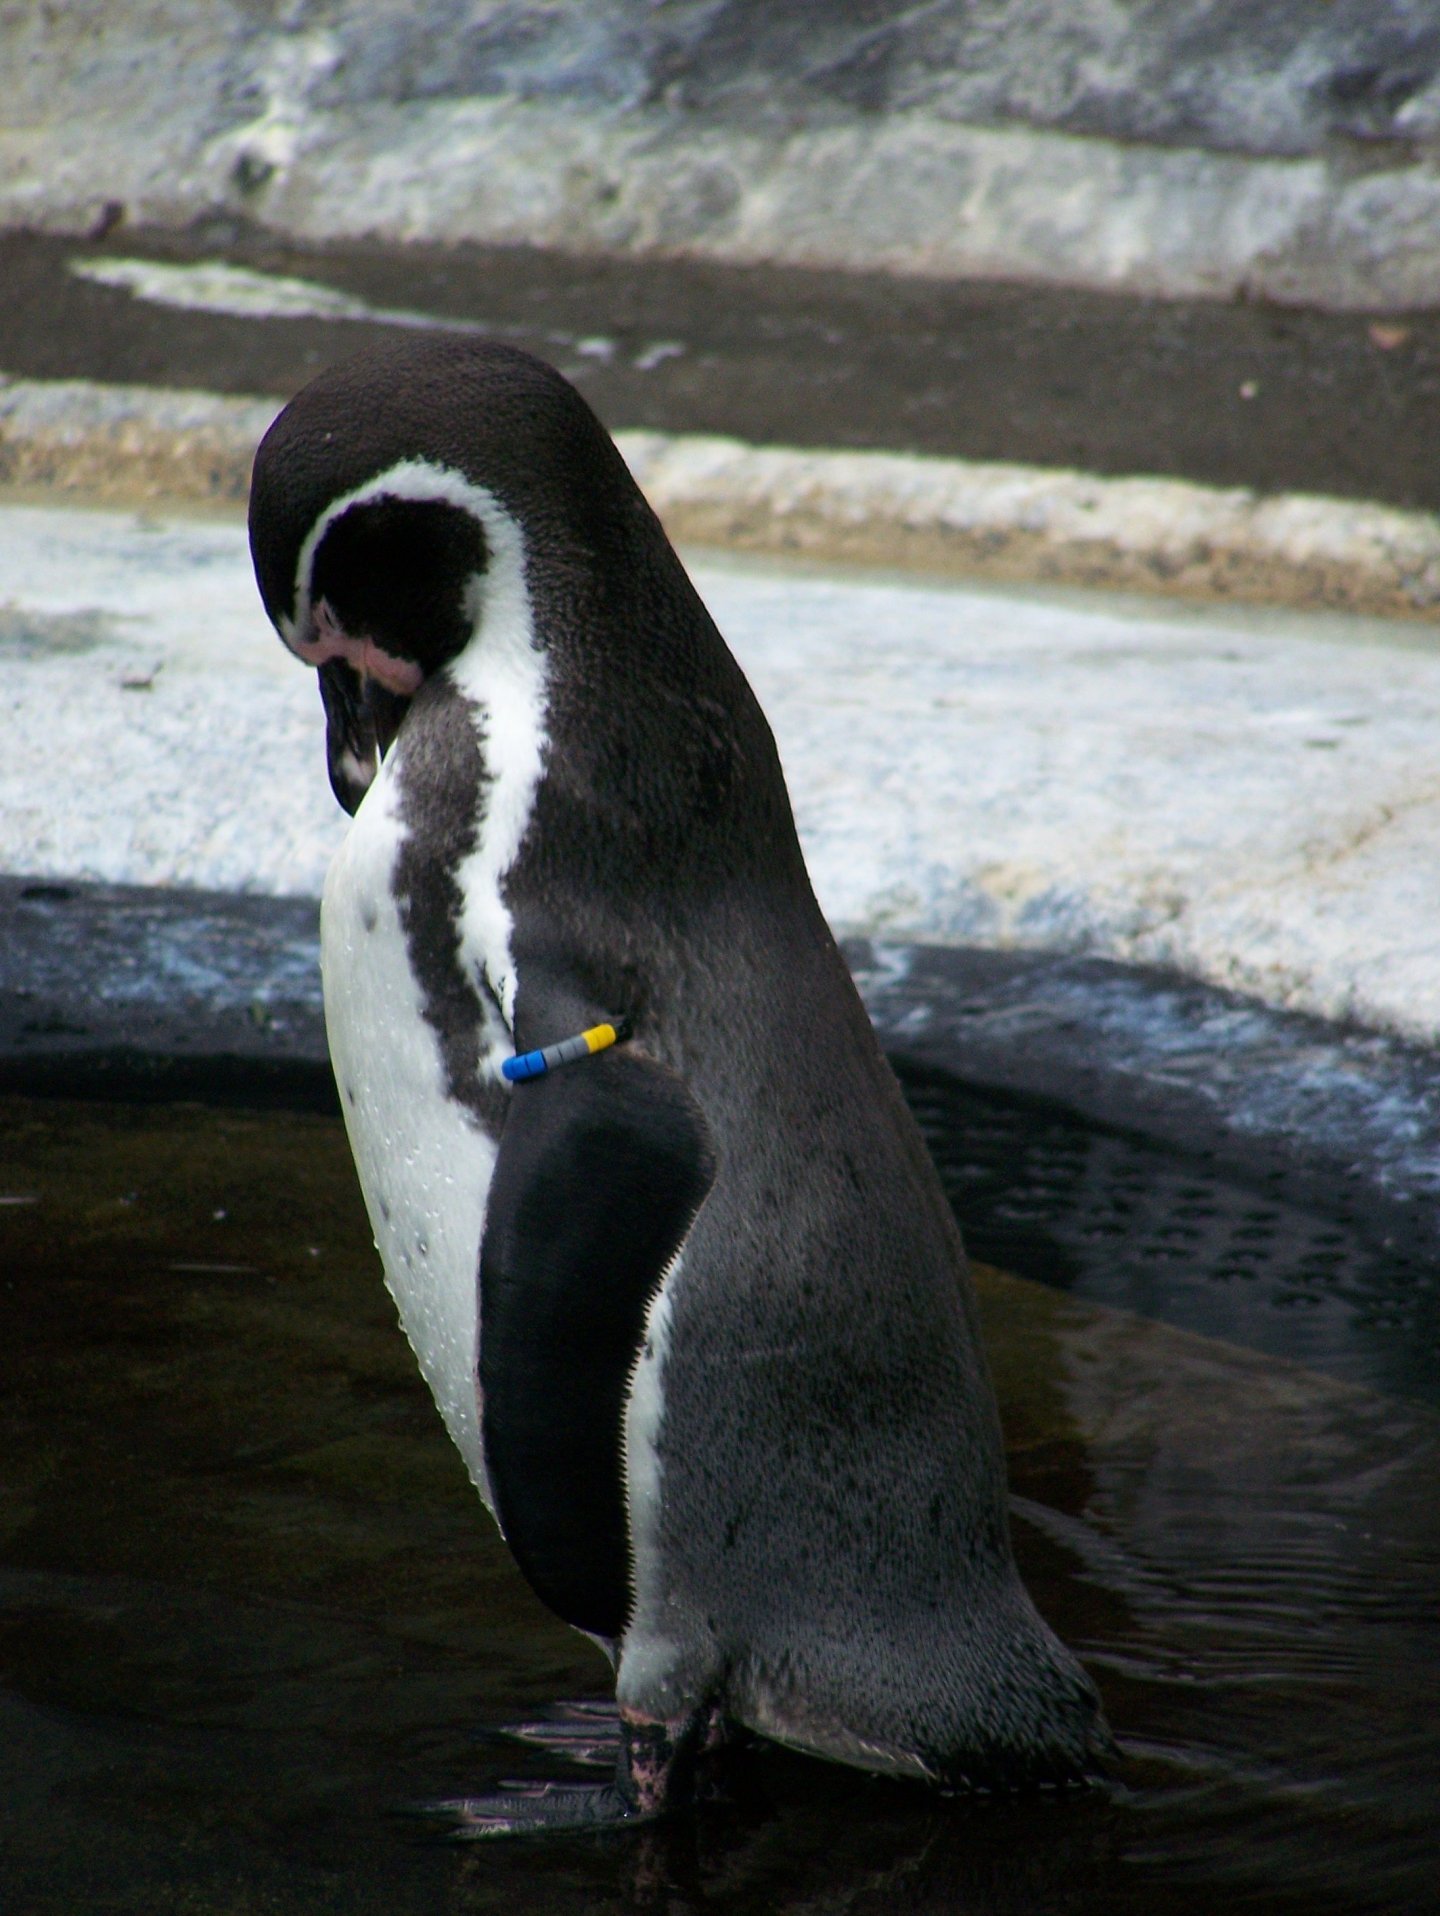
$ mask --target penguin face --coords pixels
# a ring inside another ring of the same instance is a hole
[[[446,485],[459,477],[409,461],[337,501],[320,515],[299,549],[292,611],[275,617],[282,639],[295,655],[318,669],[327,722],[327,760],[332,787],[343,808],[355,813],[421,684],[462,652],[473,635],[490,547],[466,485]]]
[[[317,667],[337,657],[393,694],[411,697],[423,679],[462,650],[471,633],[466,603],[470,581],[485,571],[486,543],[482,527],[468,510],[440,499],[407,499],[381,491],[376,497],[349,505],[327,524],[313,554],[307,586],[312,628],[309,635],[286,635],[292,650]]]

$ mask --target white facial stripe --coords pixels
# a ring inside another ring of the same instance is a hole
[[[445,670],[474,707],[488,779],[481,843],[458,874],[465,904],[461,930],[463,956],[499,1000],[506,1028],[513,1033],[517,981],[512,957],[510,915],[500,888],[519,851],[528,825],[547,740],[545,659],[536,649],[523,534],[515,518],[494,493],[452,468],[416,458],[396,464],[331,503],[309,531],[298,560],[294,617],[282,622],[282,637],[302,657],[307,649],[303,636],[312,626],[311,581],[315,556],[329,528],[352,507],[384,498],[446,503],[471,513],[483,529],[487,550],[486,570],[471,582],[467,606],[473,637],[462,653]],[[499,1054],[488,1062],[498,1072]]]
[[[297,563],[293,615],[280,619],[281,636],[291,649],[300,653],[296,641],[304,635],[311,622],[312,575],[316,553],[330,527],[351,508],[386,498],[447,503],[472,513],[490,536],[490,515],[497,514],[513,524],[509,514],[490,490],[474,484],[457,470],[418,458],[398,463],[334,501],[318,517],[302,545]]]

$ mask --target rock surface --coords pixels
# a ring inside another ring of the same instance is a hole
[[[93,1],[64,9],[8,8],[0,18],[8,113],[0,145],[0,220],[75,230],[134,218],[172,225],[208,215],[242,215],[287,233],[528,242],[568,249],[866,267],[928,275],[1004,276],[1177,295],[1251,296],[1379,310],[1439,302],[1440,21],[1426,0],[1141,0],[990,0],[962,8],[868,0],[790,11],[748,0],[674,0],[662,6],[451,0],[419,9],[390,0]]]

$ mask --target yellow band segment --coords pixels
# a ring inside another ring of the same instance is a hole
[[[606,1023],[588,1029],[581,1034],[587,1045],[589,1052],[593,1054],[608,1048],[617,1042],[617,1033],[613,1025]]]

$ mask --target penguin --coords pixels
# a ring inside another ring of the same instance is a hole
[[[329,1043],[345,1123],[388,1285],[437,1408],[524,1576],[545,1605],[602,1645],[613,1664],[620,1736],[614,1783],[496,1803],[471,1823],[485,1833],[655,1817],[694,1800],[710,1752],[733,1729],[838,1762],[953,1789],[1071,1784],[1101,1773],[1110,1738],[1093,1684],[1034,1609],[1011,1555],[1002,1439],[959,1229],[810,886],[773,737],[753,694],[607,432],[558,371],[517,349],[473,338],[415,336],[324,371],[281,412],[256,453],[248,525],[264,609],[290,652],[319,672],[332,789],[352,820],[323,888],[322,974]]]

